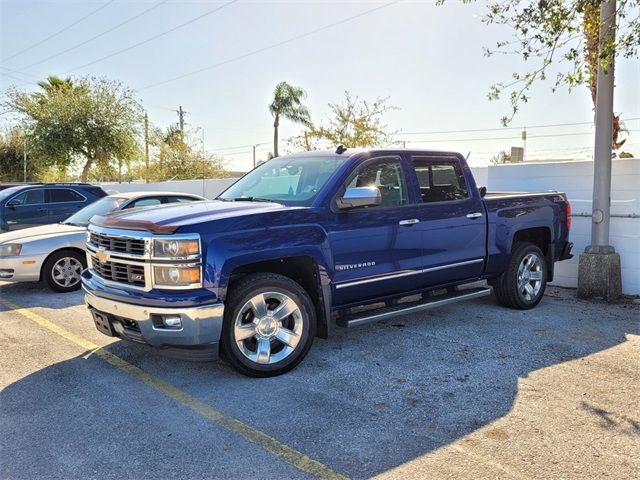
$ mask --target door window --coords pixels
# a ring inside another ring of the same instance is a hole
[[[468,198],[468,192],[465,178],[459,163],[454,160],[424,159],[426,158],[413,157],[413,163],[419,183],[421,199],[425,203],[442,202]]]
[[[166,198],[166,203],[187,203],[195,201],[199,200],[198,199],[190,197],[173,196],[169,196],[167,197]]]
[[[390,159],[372,163],[359,170],[349,183],[346,188],[373,186],[377,187],[381,194],[381,207],[391,207],[404,205],[408,203],[407,196],[407,191],[404,177],[399,159]]]
[[[28,205],[41,204],[45,203],[44,198],[44,192],[43,188],[38,190],[30,190],[20,194],[14,197],[10,200],[11,203],[21,205]]]
[[[50,198],[50,203],[76,202],[84,201],[84,197],[76,192],[72,190],[68,189],[49,189]]]

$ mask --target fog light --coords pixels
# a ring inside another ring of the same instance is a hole
[[[181,323],[181,317],[178,315],[170,315],[166,316],[163,316],[163,325],[169,328],[181,328],[182,324]]]

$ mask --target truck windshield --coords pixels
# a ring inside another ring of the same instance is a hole
[[[90,219],[96,215],[103,215],[118,209],[127,198],[108,196],[100,199],[78,211],[62,223],[71,225],[82,226],[88,226]]]
[[[239,180],[219,196],[218,200],[233,201],[272,201],[292,205],[308,205],[317,194],[336,169],[345,161],[345,157],[336,155],[315,157],[302,156],[280,157],[269,160],[252,171]]]

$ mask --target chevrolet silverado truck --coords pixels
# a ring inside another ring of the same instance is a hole
[[[485,187],[478,188],[464,157],[457,153],[398,149],[352,150],[340,146],[336,151],[310,152],[275,158],[250,171],[213,201],[164,206],[151,210],[123,212],[93,218],[87,232],[87,266],[81,277],[86,303],[100,332],[197,359],[208,359],[221,353],[243,374],[262,377],[279,375],[295,367],[307,354],[315,337],[328,338],[336,327],[352,327],[494,293],[500,304],[517,309],[531,309],[541,301],[547,282],[553,279],[554,263],[571,257],[570,206],[564,193],[487,193]]]

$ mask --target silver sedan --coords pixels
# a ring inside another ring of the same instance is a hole
[[[61,223],[34,227],[0,234],[0,280],[15,282],[32,281],[44,281],[53,291],[66,292],[80,289],[80,274],[86,266],[86,258],[84,249],[86,237],[86,227],[93,216],[131,208],[145,208],[172,203],[200,201],[205,199],[197,195],[173,192],[131,192],[106,196],[82,209]]]

